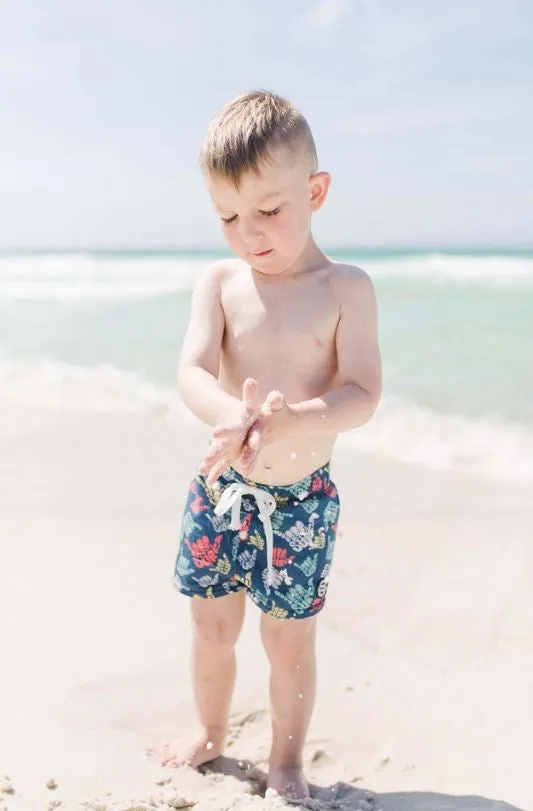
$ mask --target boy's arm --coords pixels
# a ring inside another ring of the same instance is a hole
[[[348,268],[341,278],[341,311],[336,337],[339,386],[321,397],[289,405],[295,418],[292,422],[291,434],[336,434],[359,427],[371,418],[380,400],[382,387],[382,372],[378,333],[378,321],[375,291],[370,277],[363,271],[357,268]]]
[[[205,423],[213,426],[223,422],[234,422],[238,420],[242,410],[242,402],[224,391],[218,379],[221,348],[225,326],[225,320],[220,298],[221,276],[224,270],[224,263],[217,263],[207,268],[198,281],[193,292],[189,322],[182,349],[178,369],[178,390],[183,401],[193,414]]]

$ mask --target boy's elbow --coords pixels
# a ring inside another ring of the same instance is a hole
[[[180,397],[185,403],[195,393],[201,380],[209,376],[214,377],[210,371],[203,364],[192,361],[181,361],[178,366],[177,377],[177,386]]]
[[[185,398],[185,392],[183,371],[179,367],[177,377],[177,391],[179,396],[183,401]]]
[[[177,373],[177,387],[179,395],[182,400],[186,401],[191,387],[191,373],[195,368],[192,364],[184,362],[179,363]]]
[[[369,419],[373,416],[378,407],[381,400],[382,392],[382,384],[381,379],[371,387],[367,390],[368,405],[369,415]]]
[[[364,403],[363,408],[359,407],[357,410],[360,421],[358,425],[362,425],[370,421],[377,409],[381,399],[381,385],[370,388],[364,388],[360,387],[364,393]]]

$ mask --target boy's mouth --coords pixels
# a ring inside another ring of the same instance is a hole
[[[273,249],[269,249],[267,250],[255,253],[254,256],[262,257],[267,255],[271,253]]]

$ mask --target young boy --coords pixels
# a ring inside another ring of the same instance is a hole
[[[374,288],[367,274],[356,267],[334,263],[316,246],[310,230],[311,215],[325,204],[331,177],[318,169],[315,145],[307,121],[287,100],[267,92],[247,92],[223,108],[209,129],[202,152],[202,170],[227,241],[238,259],[220,261],[208,268],[194,290],[190,320],[179,364],[179,392],[192,413],[214,428],[211,445],[189,490],[174,578],[178,589],[192,599],[194,691],[201,733],[183,748],[172,742],[159,751],[159,761],[166,765],[201,765],[222,752],[235,676],[235,645],[243,623],[246,593],[261,609],[261,637],[271,666],[270,685],[272,733],[268,783],[279,794],[296,799],[309,795],[302,769],[302,753],[315,699],[315,631],[317,615],[324,605],[337,527],[339,500],[328,466],[337,434],[367,423],[377,406],[381,391],[381,369]]]

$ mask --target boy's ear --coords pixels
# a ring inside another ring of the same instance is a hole
[[[313,212],[317,211],[323,204],[327,197],[331,182],[331,175],[325,171],[321,171],[310,176],[309,181],[309,198],[310,210]]]

